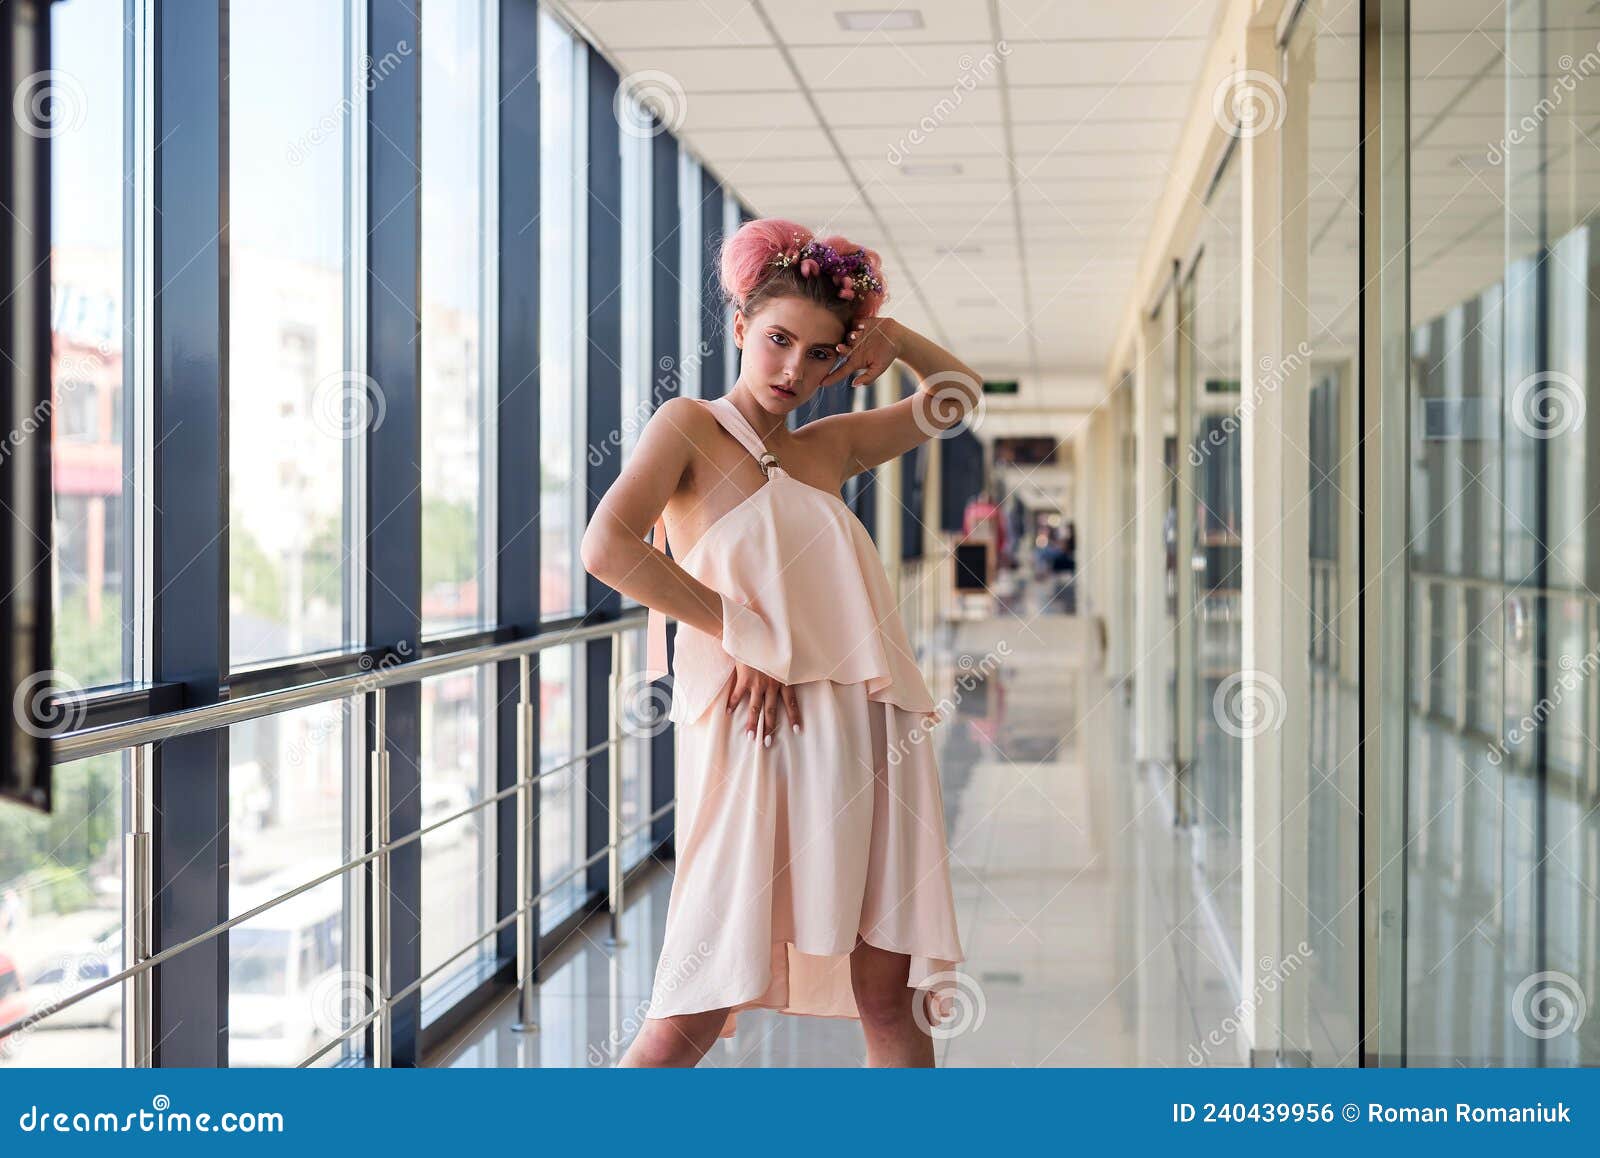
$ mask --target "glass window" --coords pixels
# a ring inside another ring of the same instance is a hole
[[[235,666],[338,647],[348,641],[345,476],[350,445],[376,418],[382,402],[345,371],[347,140],[350,113],[344,6],[319,0],[245,0],[229,5],[229,337],[229,548],[230,652]]]
[[[680,205],[681,219],[679,232],[680,338],[680,355],[678,361],[679,390],[683,396],[701,397],[701,366],[710,350],[702,345],[700,292],[702,273],[701,165],[685,150],[679,150]]]
[[[667,717],[671,698],[670,681],[645,681],[643,672],[646,643],[646,632],[639,630],[622,635],[622,670],[626,674],[621,687],[620,720],[621,729],[622,781],[620,807],[622,833],[638,828],[623,839],[623,863],[630,866],[642,858],[652,846],[648,825],[642,824],[651,813],[651,740],[672,725]]]
[[[1303,448],[1308,460],[1308,601],[1286,600],[1286,614],[1309,617],[1308,787],[1303,816],[1284,815],[1285,832],[1305,826],[1307,941],[1313,949],[1309,978],[1311,1051],[1314,1064],[1357,1065],[1360,1059],[1358,954],[1360,940],[1359,757],[1360,624],[1358,396],[1360,108],[1354,79],[1359,72],[1360,18],[1359,6],[1305,8],[1284,54],[1284,83],[1290,106],[1305,105],[1305,114],[1290,116],[1284,134],[1284,351],[1278,379],[1307,389],[1308,424],[1303,438],[1286,438],[1287,453]]]
[[[718,393],[727,393],[737,379],[740,363],[740,352],[734,341],[733,326],[733,306],[723,298],[719,278],[712,278],[708,289],[717,296],[721,332],[719,336],[722,346],[724,378]],[[725,191],[723,201],[723,223],[721,237],[716,240],[718,245],[735,234],[742,223],[738,199]]]
[[[457,672],[422,682],[421,751],[421,822],[426,828],[484,800],[495,791],[492,668]],[[497,895],[495,809],[485,806],[422,837],[422,971],[427,974],[495,924]],[[494,964],[495,939],[487,938],[423,986],[425,1022],[487,976]]]
[[[1184,789],[1186,806],[1196,825],[1195,854],[1218,918],[1236,951],[1242,942],[1241,845],[1242,731],[1229,723],[1238,716],[1229,698],[1240,694],[1242,641],[1240,596],[1243,528],[1238,427],[1241,356],[1241,190],[1237,155],[1228,162],[1206,206],[1203,250],[1194,271],[1187,331],[1191,426],[1183,435],[1185,442],[1179,500],[1191,505],[1193,536],[1183,552],[1193,560],[1192,605],[1189,609],[1192,669],[1182,677],[1192,680],[1193,712],[1192,760]]]
[[[626,98],[634,108],[622,118],[621,146],[622,270],[621,296],[622,312],[622,422],[619,437],[621,456],[626,457],[635,443],[657,400],[651,383],[658,371],[651,356],[652,271],[652,136],[629,126],[647,124],[648,113],[631,97]],[[615,452],[618,447],[608,447],[607,452]]]
[[[587,761],[568,764],[580,748],[582,709],[582,647],[566,646],[539,653],[540,710],[540,771],[545,774],[565,764],[569,766],[546,777],[540,784],[540,891],[555,890],[542,902],[541,931],[548,931],[578,907],[586,893],[585,873],[579,872],[561,884],[556,883],[575,869],[587,855]]]
[[[54,115],[50,140],[52,171],[51,207],[53,487],[55,549],[53,647],[61,690],[118,682],[130,676],[131,625],[125,598],[130,558],[125,528],[132,477],[124,439],[124,272],[123,195],[127,165],[123,150],[125,34],[120,0],[85,0],[51,6]]]
[[[620,120],[622,240],[621,304],[622,308],[621,411],[623,418],[614,441],[590,447],[590,462],[598,462],[602,456],[619,455],[624,459],[630,454],[658,399],[653,380],[659,372],[664,380],[672,365],[655,366],[651,351],[652,313],[652,135],[642,127],[651,125],[650,114],[631,96],[624,97],[632,107]],[[623,606],[638,606],[635,600],[621,594]]]
[[[327,703],[234,725],[229,731],[229,909],[234,916],[301,885],[362,853],[364,845],[351,816],[364,788],[361,699]],[[234,1067],[295,1066],[372,1010],[373,991],[362,973],[356,947],[363,905],[359,874],[346,874],[265,912],[229,933],[229,1063]],[[304,952],[329,925],[341,951],[331,956]],[[318,1060],[328,1065],[360,1047],[359,1038]]]
[[[54,774],[55,807],[49,816],[0,801],[0,1024],[9,1023],[70,996],[105,975],[104,966],[123,969],[122,923],[123,791],[128,755],[116,752],[56,767]],[[122,1065],[122,986],[111,986],[0,1042],[0,1066],[45,1067],[89,1066],[114,1067]]]
[[[344,878],[336,878],[283,902],[230,930],[228,937],[229,963],[228,1050],[231,1068],[292,1067],[300,1064],[351,1024],[371,1012],[374,991],[366,977],[346,963],[346,899],[350,886]],[[242,912],[293,886],[285,878],[231,891],[231,907]],[[313,1065],[330,1066],[342,1060],[340,1047],[323,1054]],[[326,942],[324,950],[306,952],[320,941]]]
[[[1404,1060],[1413,1065],[1593,1065],[1600,1061],[1600,1022],[1591,1013],[1600,985],[1600,813],[1593,807],[1600,762],[1596,668],[1600,666],[1600,543],[1594,531],[1597,396],[1592,373],[1600,324],[1594,221],[1600,198],[1597,23],[1590,5],[1572,0],[1494,7],[1464,35],[1460,4],[1420,0],[1410,6],[1410,436],[1408,602],[1410,659],[1405,783]]]
[[[541,9],[539,42],[541,98],[540,241],[541,292],[540,296],[541,554],[540,606],[543,618],[567,617],[583,610],[584,576],[577,548],[587,514],[586,467],[583,392],[586,341],[584,323],[585,269],[584,220],[586,196],[583,161],[586,135],[585,45]]]
[[[492,364],[484,341],[486,305],[491,299],[493,248],[486,241],[486,200],[494,194],[485,159],[493,154],[493,118],[486,114],[486,61],[493,61],[482,0],[455,0],[422,6],[422,225],[421,229],[422,355],[422,621],[424,633],[434,634],[480,624],[493,610],[484,593],[490,517],[485,468],[486,426],[494,408],[485,404]]]

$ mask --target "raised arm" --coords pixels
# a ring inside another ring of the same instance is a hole
[[[975,371],[933,341],[888,318],[871,318],[857,324],[838,349],[849,357],[823,381],[825,387],[841,381],[858,369],[863,372],[858,386],[873,382],[897,360],[905,362],[920,380],[917,392],[890,405],[834,415],[814,425],[830,424],[829,437],[837,440],[844,450],[845,477],[889,461],[942,432],[956,426],[978,406],[983,382]]]
[[[618,478],[602,498],[581,540],[581,560],[587,572],[603,583],[646,606],[716,637],[723,633],[723,612],[720,593],[701,583],[644,538],[678,488],[693,459],[696,435],[708,420],[693,400],[678,397],[662,403],[647,423],[632,454],[624,462]]]

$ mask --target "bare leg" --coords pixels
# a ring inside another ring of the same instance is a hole
[[[728,1012],[726,1008],[697,1013],[661,1018],[646,1018],[641,1029],[617,1064],[617,1068],[652,1067],[674,1067],[691,1068],[697,1065],[718,1037]]]
[[[909,957],[880,949],[863,941],[858,944],[851,955],[853,989],[866,1038],[868,1065],[874,1067],[913,1067],[932,1068],[935,1064],[932,1038],[917,1024],[914,1014],[915,1003],[923,999],[923,992],[908,987]]]

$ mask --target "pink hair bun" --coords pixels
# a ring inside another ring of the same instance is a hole
[[[847,304],[852,316],[858,319],[877,315],[887,296],[879,254],[837,235],[818,239],[812,231],[792,221],[776,218],[760,218],[745,223],[721,246],[720,279],[725,295],[741,306],[782,273],[813,281],[820,279],[832,286],[832,297]],[[858,272],[853,276],[839,264],[842,260]]]

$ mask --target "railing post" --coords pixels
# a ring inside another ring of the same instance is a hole
[[[392,1066],[392,955],[390,909],[390,840],[389,759],[386,738],[386,690],[380,687],[373,691],[373,748],[371,754],[372,841],[375,851],[372,904],[373,956],[377,1008],[373,1027],[373,1066],[378,1069]]]
[[[608,701],[608,871],[609,947],[618,948],[625,945],[620,926],[623,906],[623,878],[621,836],[622,753],[621,749],[622,675],[622,635],[618,632],[611,635],[611,664]]]
[[[148,748],[141,745],[129,749],[130,765],[129,810],[124,841],[124,896],[122,968],[133,968],[150,957],[152,940],[151,911],[153,900],[151,831],[148,818],[149,784]],[[123,980],[123,1053],[128,1068],[148,1068],[151,1064],[153,973],[147,969]]]
[[[532,862],[533,827],[538,821],[534,806],[533,735],[534,714],[531,693],[531,654],[519,656],[519,696],[516,718],[516,850],[517,872],[517,973],[519,989],[519,1018],[511,1027],[515,1033],[533,1033],[539,1028],[534,1015],[534,974],[539,928],[535,867]]]

